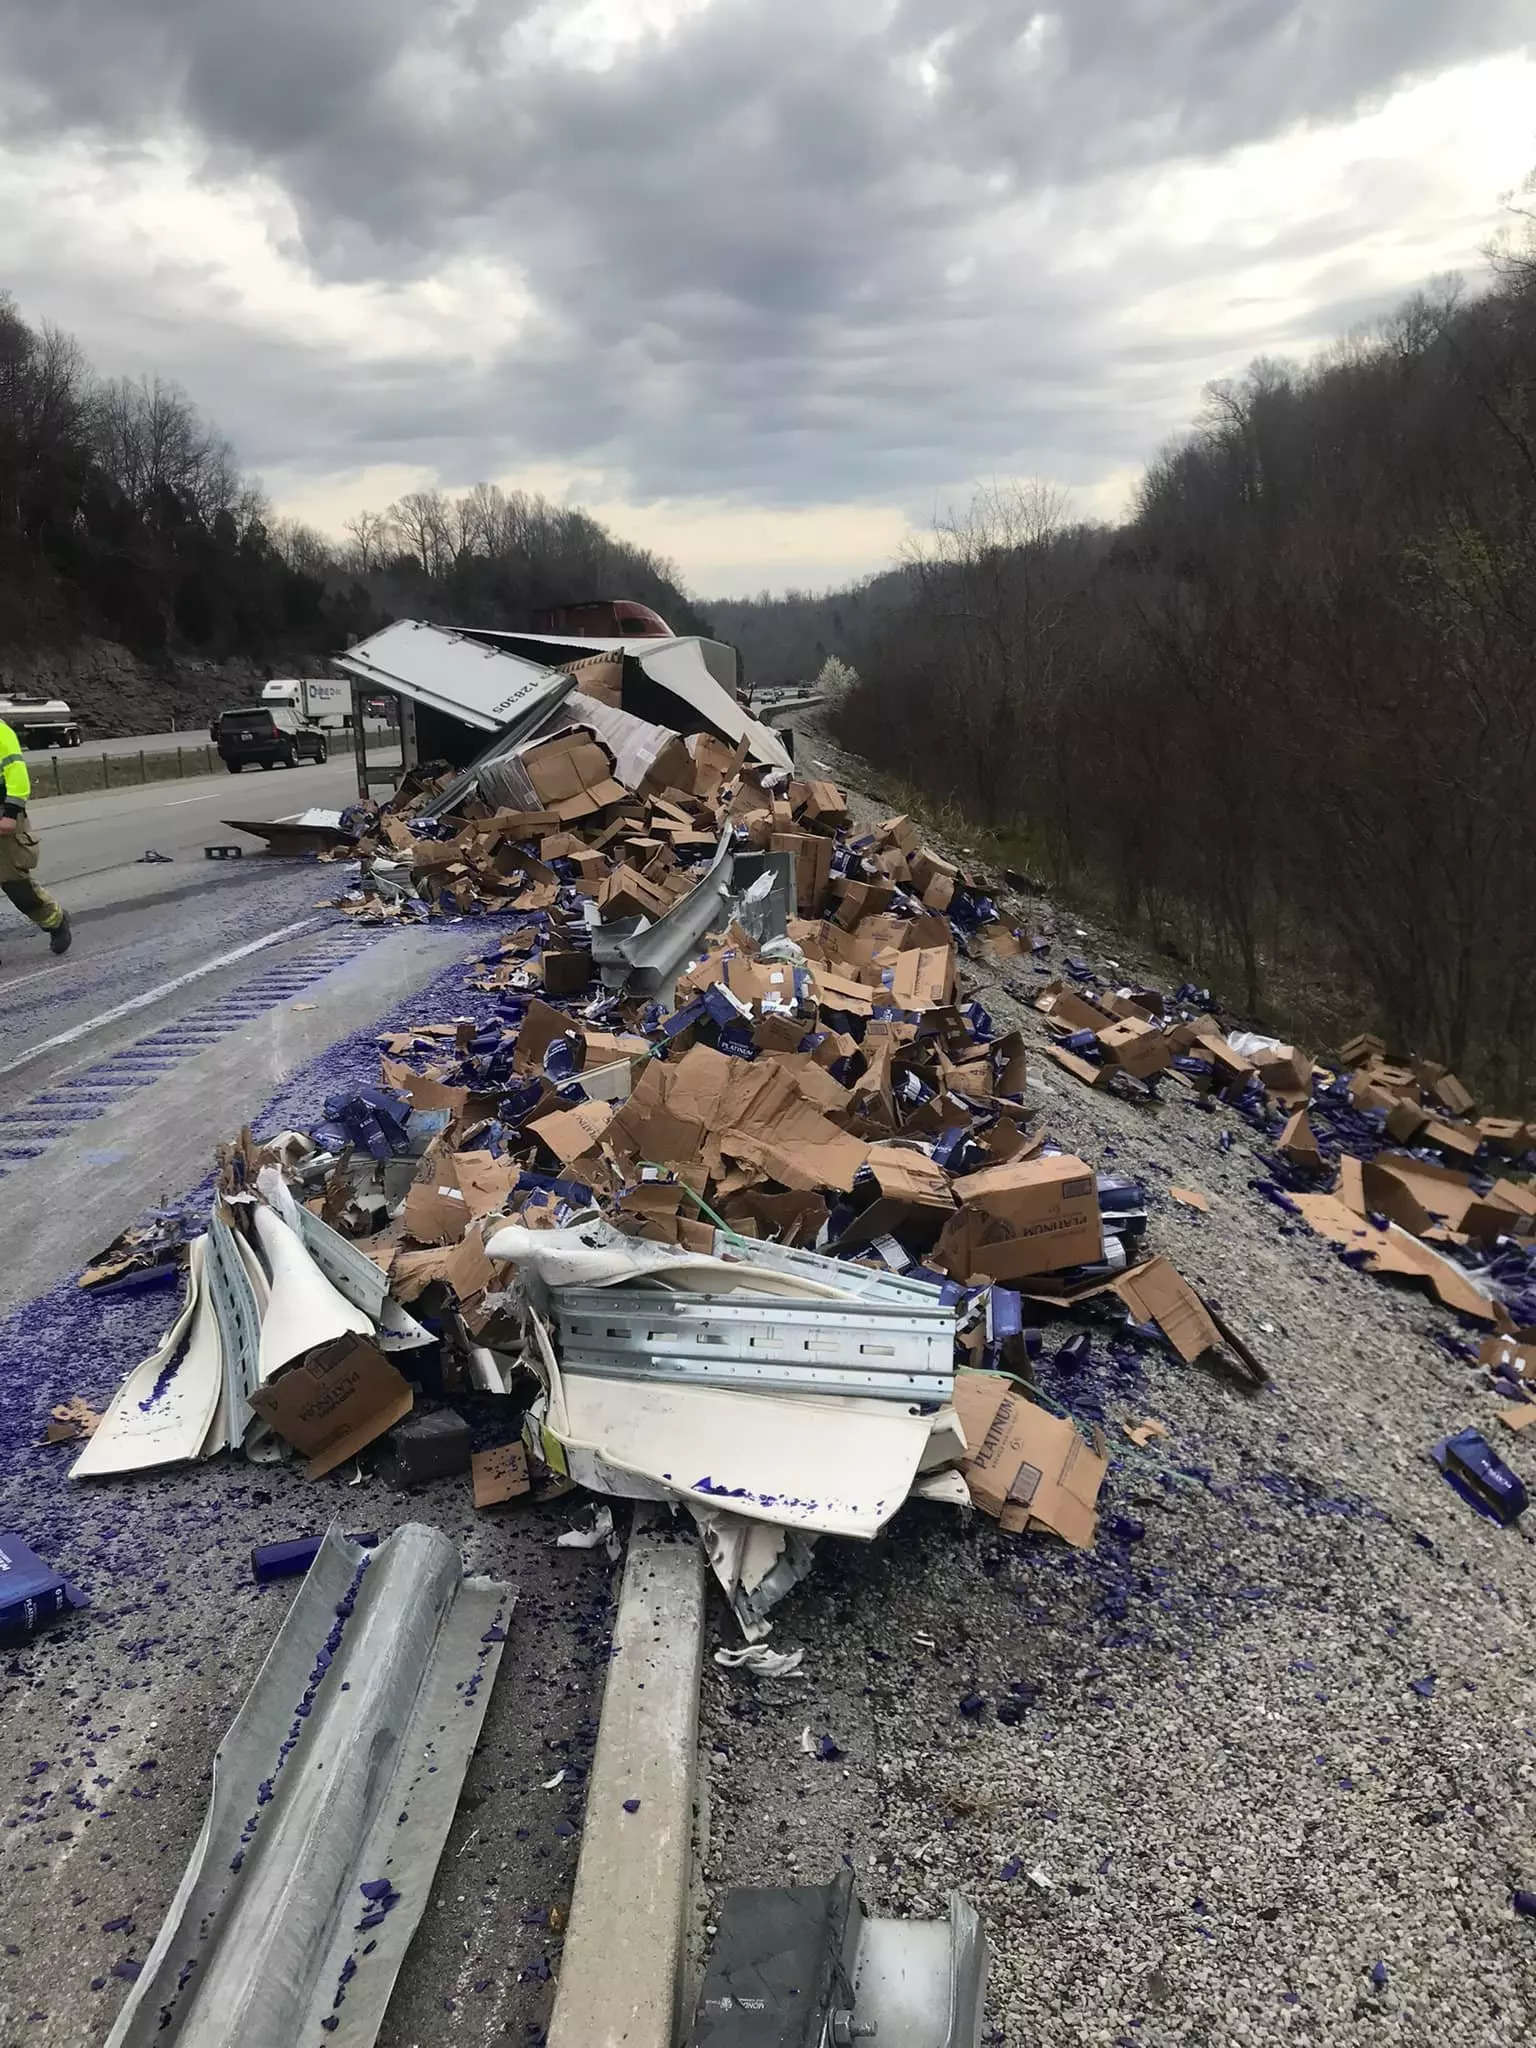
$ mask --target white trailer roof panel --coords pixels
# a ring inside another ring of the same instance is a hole
[[[560,692],[563,673],[501,646],[492,646],[449,629],[406,619],[393,624],[333,658],[337,664],[369,686],[402,692],[482,730],[497,731],[545,696],[554,699]]]

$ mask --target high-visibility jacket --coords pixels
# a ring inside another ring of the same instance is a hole
[[[30,780],[18,734],[0,717],[0,814],[14,818],[22,814],[30,794]]]

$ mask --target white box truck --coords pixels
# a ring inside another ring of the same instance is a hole
[[[270,705],[284,705],[295,709],[304,722],[331,730],[344,730],[352,724],[352,691],[350,683],[317,678],[275,679],[263,685],[260,702]]]

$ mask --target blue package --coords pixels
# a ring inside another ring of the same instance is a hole
[[[704,1002],[697,998],[661,1021],[660,1029],[668,1039],[674,1038],[693,1025],[702,1021],[706,1014]]]
[[[731,1026],[751,1017],[750,1005],[744,1004],[722,983],[717,982],[707,989],[702,998],[704,1009],[713,1022],[723,1027]]]
[[[1505,1527],[1516,1522],[1530,1500],[1524,1482],[1500,1459],[1476,1429],[1467,1429],[1433,1446],[1430,1454],[1449,1484],[1476,1510]]]
[[[323,1534],[254,1546],[251,1553],[252,1576],[258,1583],[266,1583],[307,1572],[324,1541]],[[351,1534],[347,1539],[363,1548],[376,1548],[380,1540],[377,1531]]]
[[[988,1291],[989,1337],[999,1342],[1008,1337],[1020,1333],[1023,1327],[1022,1316],[1022,1298],[1017,1290],[995,1285]]]
[[[0,1530],[0,1635],[31,1635],[48,1620],[68,1610],[88,1606],[88,1598],[41,1561],[17,1533]]]
[[[551,1040],[544,1053],[543,1066],[545,1074],[553,1081],[569,1079],[577,1072],[575,1046],[572,1037],[562,1035]]]

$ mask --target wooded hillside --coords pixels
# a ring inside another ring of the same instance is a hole
[[[415,491],[383,510],[356,514],[341,545],[298,521],[276,517],[258,482],[242,473],[233,449],[183,392],[159,380],[100,379],[73,338],[52,326],[29,326],[9,298],[0,293],[0,650],[15,669],[19,652],[36,649],[41,664],[95,636],[152,662],[174,656],[264,664],[322,657],[399,615],[451,623],[524,628],[537,607],[592,598],[627,597],[650,603],[680,632],[704,628],[669,563],[618,539],[582,510],[481,483],[455,499],[440,491]]]
[[[1240,382],[1214,388],[1196,430],[1151,465],[1130,524],[1115,532],[1071,526],[1051,493],[989,494],[935,536],[912,569],[910,602],[852,653],[863,678],[840,712],[846,742],[977,820],[1016,832],[1054,876],[1102,891],[1256,1006],[1278,989],[1292,1015],[1371,1012],[1395,1039],[1478,1071],[1504,1100],[1536,1088],[1536,804],[1536,237],[1528,231],[1499,251],[1483,295],[1418,297],[1373,335],[1343,341],[1307,368],[1259,361]]]

